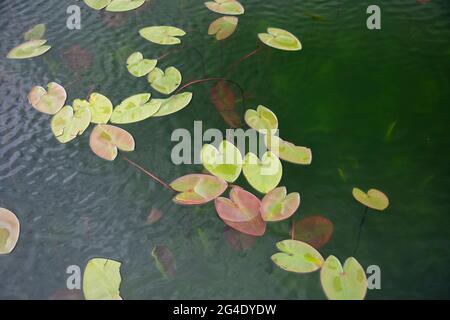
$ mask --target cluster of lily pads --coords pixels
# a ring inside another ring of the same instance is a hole
[[[210,10],[216,13],[226,15],[213,21],[210,25],[208,30],[208,34],[214,36],[218,40],[223,40],[231,36],[235,31],[237,27],[239,19],[235,15],[241,15],[245,13],[244,7],[236,0],[215,0],[214,2],[210,1],[205,3],[205,6]]]

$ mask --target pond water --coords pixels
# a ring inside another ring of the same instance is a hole
[[[55,81],[63,85],[69,94],[69,100],[86,97],[92,89],[108,96],[115,104],[138,92],[154,92],[145,80],[132,77],[126,69],[126,58],[134,51],[142,51],[146,57],[159,57],[171,49],[150,43],[139,36],[138,29],[154,25],[174,25],[188,32],[182,40],[186,49],[170,54],[160,62],[164,67],[174,65],[181,71],[185,82],[206,77],[225,77],[239,83],[245,92],[245,107],[239,99],[235,110],[242,115],[245,109],[262,104],[271,108],[278,116],[282,138],[312,148],[313,165],[301,166],[284,163],[284,174],[281,184],[301,193],[302,203],[295,219],[319,214],[334,222],[334,232],[330,241],[319,250],[324,257],[332,254],[344,260],[353,254],[364,208],[352,198],[352,187],[381,189],[390,197],[390,207],[383,212],[368,211],[356,257],[363,266],[378,265],[381,270],[381,290],[368,290],[367,299],[450,298],[450,252],[450,204],[449,136],[450,110],[450,1],[432,0],[424,5],[412,0],[381,1],[315,0],[241,1],[246,9],[233,36],[220,43],[207,34],[209,24],[220,16],[206,9],[202,0],[152,0],[141,9],[121,14],[109,14],[92,10],[81,1],[0,1],[0,205],[14,212],[21,220],[21,236],[13,254],[0,256],[0,299],[49,299],[66,287],[66,268],[71,265],[85,266],[92,257],[105,257],[123,262],[121,293],[124,299],[190,299],[213,298],[236,299],[324,299],[318,272],[302,275],[288,273],[276,267],[270,259],[277,242],[290,237],[291,221],[270,224],[264,237],[252,241],[245,251],[230,245],[234,236],[218,217],[212,204],[195,207],[181,207],[172,202],[172,194],[121,159],[111,163],[96,157],[89,148],[89,130],[83,136],[63,146],[52,135],[49,116],[37,112],[28,104],[27,94],[33,86]],[[136,138],[136,151],[126,155],[167,181],[189,173],[203,171],[199,165],[174,165],[171,160],[171,133],[179,127],[193,131],[194,121],[202,121],[204,129],[217,128],[224,131],[228,127],[211,102],[210,92],[214,82],[193,85],[194,99],[187,109],[173,115],[124,126]],[[8,51],[19,43],[24,32],[37,23],[47,23],[46,37],[53,48],[41,57],[21,61],[5,59]],[[271,26],[286,29],[298,36],[304,49],[294,53],[265,48],[230,71],[229,66],[260,46],[256,35]],[[176,277],[165,280],[154,265],[151,251],[155,245],[166,245],[176,258]],[[382,29],[373,31],[366,28],[366,8],[373,2],[379,4],[382,11]],[[71,31],[66,28],[67,7],[72,4],[80,5],[82,29]],[[148,225],[145,220],[153,207],[159,209],[164,215],[156,224]],[[251,190],[244,178],[240,177],[237,183]]]

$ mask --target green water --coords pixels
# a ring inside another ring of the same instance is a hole
[[[264,237],[257,239],[248,250],[234,250],[227,240],[228,229],[218,217],[212,204],[196,207],[181,207],[171,201],[172,194],[120,159],[112,163],[103,161],[91,153],[88,141],[90,130],[71,144],[62,145],[52,136],[49,116],[37,113],[27,102],[27,94],[32,86],[56,80],[68,90],[70,100],[86,96],[91,89],[105,94],[116,104],[132,94],[153,91],[144,80],[131,77],[124,64],[129,54],[138,50],[148,57],[158,57],[169,49],[146,42],[136,33],[140,28],[153,25],[174,25],[189,32],[183,39],[186,49],[167,56],[161,63],[164,67],[174,65],[181,71],[185,82],[205,77],[226,77],[240,84],[245,92],[247,109],[263,103],[278,115],[281,137],[313,149],[312,166],[301,166],[285,163],[282,185],[301,194],[302,203],[295,219],[320,214],[334,223],[334,236],[320,251],[325,258],[332,253],[343,261],[353,254],[364,208],[351,197],[353,186],[381,189],[390,197],[390,207],[381,214],[370,210],[364,225],[356,257],[363,266],[378,265],[381,269],[381,290],[368,290],[367,299],[449,298],[450,260],[449,202],[450,174],[449,168],[450,78],[450,3],[446,0],[434,0],[422,5],[413,0],[389,1],[327,1],[317,0],[241,1],[246,9],[235,34],[220,44],[207,34],[208,25],[219,16],[207,10],[201,0],[153,0],[143,9],[110,17],[75,1],[0,2],[0,180],[0,206],[14,211],[21,221],[21,235],[14,253],[0,257],[0,298],[47,299],[66,286],[68,265],[84,266],[92,257],[108,257],[122,262],[121,296],[125,299],[176,298],[281,299],[324,299],[318,272],[305,275],[290,274],[274,266],[270,259],[277,241],[289,238],[290,221],[270,224]],[[201,165],[172,165],[170,135],[177,127],[192,130],[194,120],[202,120],[204,129],[215,128],[225,131],[227,126],[210,101],[211,82],[191,86],[195,98],[190,106],[177,114],[124,126],[136,138],[137,150],[128,156],[168,181],[185,174],[202,171]],[[283,28],[298,35],[304,50],[294,53],[265,48],[230,72],[228,66],[259,46],[256,34],[271,26]],[[5,60],[6,53],[20,42],[21,34],[36,23],[47,23],[47,37],[53,49],[41,57],[22,61]],[[170,280],[163,279],[150,257],[154,245],[166,245],[176,258],[176,277]],[[82,30],[71,31],[66,28],[66,9],[69,4],[79,4],[82,15]],[[373,31],[366,29],[366,7],[377,3],[382,9],[382,29]],[[151,208],[158,208],[165,214],[156,224],[148,226],[146,220]],[[238,101],[236,109],[242,115],[245,107]],[[237,183],[251,190],[242,176]],[[197,52],[188,47],[196,47],[203,57],[203,64]],[[313,19],[310,15],[320,15],[324,19]]]

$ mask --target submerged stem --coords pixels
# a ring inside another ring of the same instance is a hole
[[[258,48],[254,50],[248,54],[247,54],[240,59],[233,63],[229,68],[230,71],[232,71],[237,65],[251,57],[261,51],[263,48],[262,46],[258,46]]]
[[[364,212],[361,220],[359,230],[357,239],[357,243],[354,251],[353,256],[355,256],[359,247],[362,231],[366,218],[368,210],[368,208],[369,207],[365,206]]]

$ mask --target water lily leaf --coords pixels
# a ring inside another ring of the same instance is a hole
[[[234,0],[215,0],[215,2],[209,1],[210,2],[205,2],[205,6],[210,10],[217,13],[221,14],[230,15],[239,15],[244,14],[245,11],[244,8],[238,1]]]
[[[37,24],[29,30],[24,34],[24,39],[25,41],[38,40],[42,39],[43,35],[44,36],[46,29],[46,25],[44,24]]]
[[[251,109],[247,110],[244,117],[247,125],[253,129],[265,134],[269,134],[273,130],[278,130],[278,120],[275,114],[269,109],[264,106],[259,105],[256,110]]]
[[[135,148],[135,143],[134,139],[132,135],[126,131],[118,127],[110,125],[98,124],[93,130],[90,137],[90,146],[92,150],[96,155],[105,160],[112,161],[116,158],[118,153],[118,149],[125,152],[132,152]]]
[[[86,300],[123,300],[120,296],[121,273],[120,275],[121,262],[102,258],[94,258],[88,262],[84,271],[83,282],[83,292]]]
[[[159,92],[163,94],[170,94],[176,90],[180,85],[182,80],[182,76],[178,69],[174,67],[167,67],[164,72],[160,68],[156,68],[151,72],[149,73],[148,77],[148,81],[152,87]]]
[[[147,40],[157,44],[166,45],[172,45],[181,43],[181,40],[176,37],[184,36],[186,33],[181,29],[175,27],[169,26],[153,26],[144,28],[139,31],[140,35]]]
[[[97,10],[101,10],[105,8],[110,4],[112,0],[84,0],[84,1],[86,4],[87,5],[93,9]]]
[[[155,223],[161,219],[163,215],[162,211],[156,208],[152,208],[149,215],[148,214],[147,220],[147,224],[150,225],[154,224]]]
[[[238,23],[238,18],[236,17],[221,17],[212,22],[209,27],[208,32],[209,35],[215,35],[216,39],[220,41],[225,39],[231,36],[235,31],[237,27]]]
[[[97,92],[93,92],[90,96],[89,103],[89,108],[91,112],[92,116],[91,122],[97,124],[106,124],[110,120],[113,110],[113,106],[110,100],[105,96]]]
[[[67,98],[67,94],[65,89],[60,85],[54,82],[52,82],[47,85],[48,91],[42,87],[38,86],[33,87],[28,96],[29,103],[37,110],[44,113],[53,115],[60,111],[64,105]]]
[[[285,240],[277,243],[277,248],[282,252],[274,254],[271,258],[274,263],[281,268],[287,271],[299,273],[307,273],[316,271],[323,265],[324,260],[320,253],[313,247],[307,243],[295,240]]]
[[[260,215],[261,201],[255,196],[249,192],[239,187],[233,187],[230,192],[230,199],[222,197],[215,199],[215,207],[217,212],[219,216],[222,220],[226,220],[230,222],[247,222],[252,220],[256,217]]]
[[[343,268],[340,262],[336,257],[331,255],[327,258],[322,267],[320,275],[321,283],[324,292],[329,300],[363,300],[367,291],[367,279],[363,268],[355,258],[351,257],[346,260]]]
[[[215,107],[218,112],[231,111],[235,109],[236,105],[236,98],[234,93],[225,81],[218,81],[216,85],[212,87],[210,97],[211,95],[211,101]]]
[[[305,242],[313,246],[314,248],[319,249],[324,245],[331,239],[333,232],[334,227],[332,222],[328,219],[322,216],[310,216],[297,221],[294,225],[294,239]]]
[[[12,59],[24,59],[36,57],[41,55],[45,53],[52,47],[44,44],[48,41],[46,40],[32,40],[21,44],[14,48],[7,54],[7,58]]]
[[[174,257],[171,251],[165,246],[161,245],[162,246],[155,246],[152,251],[151,255],[155,260],[155,265],[160,272],[163,276],[163,277],[167,279],[171,279],[175,277],[176,271],[176,262]]]
[[[75,139],[78,135],[82,135],[89,126],[92,117],[91,112],[89,108],[89,104],[85,103],[81,100],[75,100],[73,104],[75,106],[66,106],[61,109],[57,114],[53,116],[51,123],[51,128],[54,135],[60,143],[67,143]]]
[[[157,60],[144,59],[144,58],[141,52],[135,52],[129,56],[127,60],[127,68],[128,70],[133,76],[138,77],[142,77],[146,75],[151,72],[155,68],[157,64]]]
[[[0,208],[0,255],[7,254],[11,253],[14,249],[18,241],[20,233],[20,223],[16,215],[10,211],[4,208]]]
[[[245,156],[243,166],[243,173],[250,185],[258,191],[262,193],[266,193],[274,189],[278,185],[281,180],[282,174],[282,165],[280,161],[276,155],[269,151],[265,153],[260,161],[256,155],[252,153],[249,153]]]
[[[210,173],[229,182],[234,182],[240,175],[242,168],[242,156],[238,148],[237,148],[231,143],[225,140],[219,145],[219,149],[216,149],[213,145],[207,144],[204,145],[201,151],[201,157],[203,165]]]
[[[184,176],[177,179],[170,184],[171,188],[180,193],[172,200],[177,203],[183,205],[197,205],[206,203],[213,200],[221,195],[226,189],[228,185],[224,180],[214,176],[202,174],[191,174]]]
[[[138,8],[144,4],[146,0],[112,0],[106,8],[106,11],[113,12],[121,12],[133,10],[137,8]]]
[[[311,149],[305,147],[297,146],[292,143],[283,140],[277,136],[273,135],[265,135],[265,142],[268,149],[270,150],[281,159],[292,163],[304,165],[310,165],[312,161],[312,153]]]
[[[296,192],[287,194],[287,189],[284,187],[278,187],[266,194],[262,200],[261,211],[261,215],[264,221],[279,221],[284,220],[290,217],[295,213],[298,208],[300,204],[300,194]]]
[[[263,236],[266,230],[266,222],[262,219],[260,215],[255,216],[252,220],[244,222],[234,222],[226,220],[223,220],[223,222],[233,229],[238,231],[247,235],[254,236],[256,237]]]
[[[376,189],[371,189],[366,193],[360,189],[354,187],[352,191],[353,196],[357,201],[370,208],[381,211],[385,210],[389,205],[389,200],[387,196],[382,192]]]
[[[115,108],[111,117],[111,122],[117,124],[124,124],[138,122],[146,119],[152,116],[160,109],[161,105],[161,101],[157,99],[150,100],[151,94],[149,93],[145,93],[132,96],[126,99],[122,102]]]
[[[226,228],[228,229],[224,231],[224,235],[227,242],[229,246],[233,249],[237,251],[244,251],[250,249],[255,244],[257,237],[242,233],[231,228]]]
[[[161,104],[159,110],[152,117],[159,117],[168,115],[179,111],[188,106],[192,99],[193,95],[190,91],[174,95],[166,99],[154,99],[155,102],[160,102]]]
[[[282,29],[274,28],[268,28],[267,31],[269,33],[262,33],[258,34],[259,39],[265,44],[271,47],[282,50],[291,51],[297,51],[302,49],[302,46],[298,38],[291,33]]]

